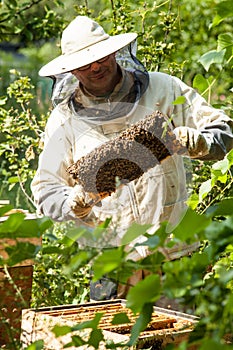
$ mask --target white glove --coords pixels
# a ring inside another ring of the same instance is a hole
[[[82,218],[88,215],[94,205],[98,205],[102,199],[100,195],[98,194],[85,192],[82,186],[78,184],[73,187],[73,188],[68,198],[67,202],[69,206],[78,218]]]
[[[174,132],[177,138],[183,147],[184,146],[188,150],[190,157],[197,157],[195,158],[206,156],[209,152],[210,146],[210,142],[208,142],[209,140],[199,131],[193,128],[188,127],[184,126],[174,128]]]

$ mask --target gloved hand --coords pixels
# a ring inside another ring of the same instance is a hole
[[[186,147],[189,153],[190,157],[202,157],[209,153],[210,145],[210,143],[207,137],[199,131],[193,128],[188,127],[184,126],[181,126],[174,129],[174,132],[177,138],[180,142],[182,146]]]
[[[69,206],[78,218],[82,218],[88,215],[94,205],[100,205],[100,200],[101,202],[102,198],[98,193],[89,193],[84,191],[82,185],[78,184],[73,187],[73,188],[68,198],[67,202]]]

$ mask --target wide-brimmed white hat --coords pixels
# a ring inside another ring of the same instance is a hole
[[[113,36],[109,36],[99,24],[93,20],[85,16],[77,16],[65,29],[62,34],[61,43],[62,55],[59,56],[51,61],[40,69],[39,74],[41,76],[54,76],[60,74],[65,73],[96,61],[117,51],[136,39],[137,35],[136,33],[126,33]]]

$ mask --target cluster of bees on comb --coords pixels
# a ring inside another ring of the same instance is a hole
[[[185,154],[186,150],[184,149],[176,138],[169,125],[167,120],[161,112],[157,111],[147,116],[143,119],[123,131],[116,137],[97,147],[89,153],[67,168],[67,172],[72,175],[76,182],[82,185],[85,191],[87,192],[100,194],[103,198],[116,191],[117,184],[116,179],[122,184],[127,183],[138,178],[151,168],[158,164],[163,160],[175,153],[180,154]]]

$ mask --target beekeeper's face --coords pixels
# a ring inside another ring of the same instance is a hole
[[[99,60],[87,65],[71,71],[71,72],[81,83],[86,90],[92,94],[96,96],[106,96],[110,94],[113,90],[116,85],[119,81],[121,77],[121,73],[116,61],[115,57],[115,53],[106,56]]]

